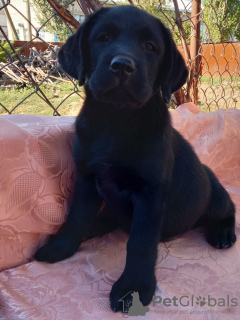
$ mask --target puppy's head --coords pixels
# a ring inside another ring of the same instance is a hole
[[[90,16],[86,20],[76,33],[69,38],[66,43],[61,49],[59,53],[59,62],[63,69],[71,76],[79,80],[80,85],[86,84],[96,99],[101,101],[119,106],[127,106],[139,107],[145,104],[155,92],[161,89],[163,97],[166,102],[170,100],[171,94],[179,89],[185,82],[188,76],[188,72],[183,59],[181,55],[178,51],[170,33],[159,20],[146,12],[133,6],[118,6],[111,8],[103,8]]]

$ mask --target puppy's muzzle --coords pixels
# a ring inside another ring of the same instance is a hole
[[[120,76],[130,76],[134,73],[136,69],[136,65],[135,61],[131,58],[127,56],[121,55],[116,55],[112,60],[110,64],[109,70],[114,73]]]

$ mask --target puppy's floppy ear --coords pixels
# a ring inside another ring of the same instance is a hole
[[[83,85],[85,81],[85,64],[83,54],[81,47],[82,35],[83,35],[84,27],[84,23],[83,26],[79,27],[79,28],[76,33],[69,37],[67,41],[61,48],[58,54],[58,60],[63,70],[67,73],[74,78],[79,80],[79,85]]]
[[[91,29],[95,21],[101,12],[107,8],[105,8],[97,11],[97,12],[90,15],[88,17],[85,21],[78,29],[75,34],[69,37],[67,41],[61,48],[58,55],[58,60],[63,70],[71,76],[78,80],[80,85],[84,85],[86,76],[90,73],[90,63],[91,65],[90,59],[88,39]]]
[[[165,47],[165,51],[163,59],[159,71],[160,85],[163,97],[165,102],[169,102],[171,98],[171,94],[175,92],[183,86],[187,79],[188,75],[188,70],[185,64],[184,60],[182,56],[178,50],[174,42],[170,31],[161,23],[161,27],[163,34]]]

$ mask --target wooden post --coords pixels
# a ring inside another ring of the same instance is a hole
[[[31,15],[30,0],[26,0],[26,4],[27,16],[28,21],[27,22],[28,24],[27,25],[28,33],[27,40],[30,40],[28,41],[32,40],[32,35],[31,20]]]
[[[200,67],[200,58],[199,54],[200,42],[200,18],[201,4],[201,0],[192,0],[191,21],[191,36],[190,53],[191,57],[193,74],[192,83],[192,101],[196,104],[197,104],[198,98],[198,90],[197,86],[198,82],[198,78]]]

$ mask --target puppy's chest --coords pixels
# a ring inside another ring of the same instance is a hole
[[[133,171],[129,170],[131,168],[103,165],[96,171],[96,183],[99,193],[105,198],[114,198],[118,197],[131,198],[132,194],[140,193],[143,187],[144,183],[144,179],[139,175]]]
[[[117,142],[115,137],[104,133],[100,135],[94,135],[94,137],[78,134],[78,151],[75,159],[77,162],[79,172],[84,175],[90,174],[95,176],[98,189],[101,194],[105,194],[114,191],[128,194],[134,192],[140,192],[139,188],[142,188],[144,182],[144,178],[141,173],[141,163],[144,157],[137,150],[133,150],[132,144],[130,140],[124,140],[121,145],[118,140]]]
[[[90,132],[86,132],[82,130],[78,132],[78,158],[81,159],[81,163],[90,171],[94,172],[105,169],[105,167],[117,167],[121,167],[134,166],[143,160],[148,152],[149,144],[144,143],[143,139],[139,138],[139,139],[134,135],[122,133],[117,133],[111,132],[107,130],[101,130]]]
[[[156,141],[156,137],[152,134],[150,130],[140,130],[137,126],[127,127],[122,125],[116,126],[115,122],[109,123],[102,123],[101,118],[97,121],[94,121],[94,126],[83,118],[83,120],[78,122],[76,138],[77,148],[77,153],[75,153],[75,161],[77,162],[80,173],[85,174],[94,174],[98,181],[100,186],[110,188],[115,186],[121,190],[129,189],[138,191],[139,186],[143,186],[149,180],[156,182],[161,179],[160,161],[156,159],[160,159],[161,147]]]

